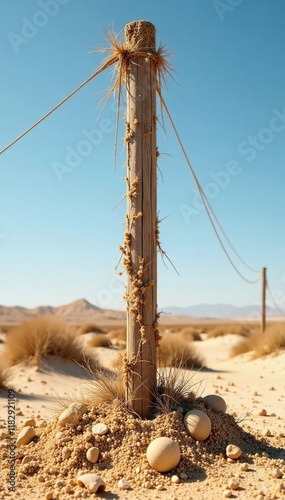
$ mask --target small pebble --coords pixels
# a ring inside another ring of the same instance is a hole
[[[130,489],[130,485],[128,481],[123,478],[118,481],[118,487],[121,489],[126,490]]]
[[[244,471],[248,471],[249,469],[249,464],[247,463],[242,463],[240,467],[240,470]]]
[[[237,480],[233,478],[229,480],[228,484],[228,488],[231,490],[237,490],[239,488],[239,484]]]
[[[34,418],[30,419],[26,421],[25,420],[24,426],[36,427],[36,422]]]
[[[146,481],[144,484],[144,487],[147,489],[152,489],[153,487],[152,483],[150,481]]]
[[[180,481],[179,477],[177,475],[173,475],[171,478],[171,482],[175,484],[178,484]]]
[[[273,469],[272,473],[273,477],[279,479],[283,477],[282,471],[279,469]]]
[[[264,409],[263,409],[259,411],[258,415],[261,416],[266,416],[267,415],[267,411]]]
[[[83,404],[77,403],[73,403],[65,410],[60,414],[58,421],[59,425],[62,426],[68,423],[73,423],[79,420],[79,419],[83,414],[87,412],[87,407]]]
[[[28,455],[24,456],[21,463],[24,464],[25,464],[34,460],[34,457],[31,455]]]
[[[232,495],[232,491],[229,489],[227,489],[223,491],[223,496],[226,498],[230,498]]]
[[[65,486],[66,486],[66,485],[65,481],[59,480],[57,480],[55,484],[56,487],[61,488]]]
[[[86,457],[89,462],[95,464],[97,461],[99,457],[99,448],[95,447],[92,447],[88,449],[86,453]]]
[[[77,481],[80,486],[85,486],[90,492],[94,493],[98,491],[102,491],[105,490],[106,485],[102,478],[99,476],[95,474],[91,473],[87,473],[78,476]]]
[[[229,444],[226,448],[226,454],[228,458],[233,459],[237,459],[241,456],[242,452],[242,451],[238,446],[231,444]]]
[[[34,428],[29,426],[25,426],[20,432],[18,436],[16,441],[16,445],[19,447],[20,446],[29,444],[32,440],[35,437],[36,433]]]
[[[55,497],[53,497],[53,493],[51,492],[47,492],[45,495],[45,500],[51,500]]]
[[[109,430],[108,426],[104,423],[97,423],[99,424],[95,424],[92,428],[92,433],[96,435],[101,436],[107,433]]]

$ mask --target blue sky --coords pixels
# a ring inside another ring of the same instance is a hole
[[[2,0],[0,7],[1,106],[0,121],[0,150],[38,119],[88,77],[102,61],[102,55],[92,52],[97,46],[106,46],[105,35],[111,26],[116,33],[122,32],[126,23],[138,19],[147,19],[156,26],[158,43],[162,42],[170,50],[175,80],[168,78],[164,97],[201,185],[230,240],[246,262],[256,270],[267,267],[270,287],[280,306],[285,306],[284,222],[285,154],[285,35],[284,26],[285,4],[280,0],[175,0],[154,1],[106,0]],[[123,240],[125,204],[113,209],[125,192],[125,152],[123,148],[124,126],[123,108],[119,136],[117,168],[114,173],[115,100],[111,102],[100,116],[99,102],[112,79],[112,71],[108,70],[87,85],[57,111],[0,157],[0,304],[31,307],[42,304],[60,305],[82,297],[101,307],[124,309],[123,290],[124,278],[115,277],[114,269],[120,256],[118,246]],[[238,277],[224,255],[198,198],[194,182],[166,118],[166,137],[162,129],[158,133],[159,158],[158,201],[162,245],[181,276],[159,259],[158,307],[223,302],[237,305],[258,304],[260,297],[260,284],[248,284]],[[259,277],[247,269],[232,255],[236,264],[249,281]],[[59,175],[58,163],[69,167]]]

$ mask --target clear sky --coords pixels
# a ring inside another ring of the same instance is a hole
[[[284,222],[285,218],[285,32],[284,28],[285,4],[283,0],[146,0],[139,2],[132,0],[2,0],[0,4],[1,111],[0,116],[0,150],[86,79],[102,61],[102,55],[92,52],[96,47],[108,45],[104,38],[110,27],[117,33],[122,32],[126,23],[139,19],[149,20],[156,26],[158,43],[164,43],[172,53],[170,61],[175,70],[175,81],[167,78],[168,88],[163,91],[169,109],[199,180],[229,238],[244,260],[257,271],[267,266],[270,287],[281,307],[285,306]],[[108,70],[87,85],[52,115],[0,157],[0,304],[33,307],[41,304],[60,305],[83,297],[101,307],[124,309],[123,278],[117,278],[114,269],[120,256],[118,246],[123,240],[125,203],[113,209],[125,192],[125,153],[123,149],[124,123],[123,109],[119,138],[117,168],[114,173],[115,100],[100,115],[99,102],[112,79],[112,71]],[[181,276],[159,259],[158,308],[222,302],[243,305],[259,303],[260,284],[248,284],[237,275],[225,257],[198,198],[194,182],[166,118],[166,137],[161,129],[158,134],[159,157],[158,201],[162,244]],[[259,277],[247,269],[232,255],[237,266],[250,281]],[[59,174],[58,164],[69,167]]]

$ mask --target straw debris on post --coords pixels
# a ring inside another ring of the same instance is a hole
[[[126,25],[125,30],[126,42],[125,47],[129,54],[126,71],[127,111],[126,134],[125,139],[127,146],[127,203],[126,228],[124,246],[124,263],[128,278],[126,298],[127,306],[127,349],[126,372],[126,394],[127,402],[134,412],[143,418],[149,418],[156,385],[157,286],[157,259],[156,236],[157,204],[156,198],[157,184],[156,111],[156,90],[157,80],[155,59],[155,28],[151,23],[144,21],[136,21]]]

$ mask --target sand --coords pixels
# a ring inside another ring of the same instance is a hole
[[[285,497],[285,432],[284,419],[285,397],[285,352],[251,361],[249,353],[232,359],[227,358],[231,347],[238,339],[237,335],[228,335],[223,337],[195,342],[196,347],[206,358],[207,370],[187,371],[198,399],[195,405],[208,413],[213,426],[210,438],[202,443],[195,442],[185,431],[182,414],[178,412],[159,416],[156,420],[143,422],[126,413],[116,401],[111,405],[89,410],[76,425],[67,427],[60,438],[56,437],[59,429],[55,412],[59,400],[72,399],[72,392],[80,387],[87,374],[78,366],[71,362],[57,358],[48,358],[38,369],[19,365],[13,368],[8,387],[16,389],[16,434],[20,431],[28,420],[34,418],[37,437],[29,444],[18,448],[18,452],[24,456],[29,455],[33,458],[29,464],[23,464],[23,456],[16,463],[17,479],[15,492],[9,492],[7,479],[8,467],[8,453],[5,436],[7,429],[7,392],[0,391],[1,446],[0,499],[13,498],[21,499],[76,498],[137,499],[224,499],[224,493],[235,480],[239,488],[228,491],[232,498],[247,499],[276,499]],[[179,444],[182,454],[181,461],[174,470],[166,474],[156,473],[147,464],[145,454],[148,442],[161,435],[169,436]],[[95,471],[103,478],[106,484],[106,491],[92,493],[76,484],[78,472]],[[206,408],[201,398],[206,395],[216,393],[223,397],[228,405],[226,415],[216,413]],[[97,464],[91,466],[85,460],[86,449],[97,443],[100,450],[100,457]],[[238,460],[228,461],[225,452],[226,447],[231,441],[242,449],[242,456]],[[108,425],[108,433],[97,441],[90,433],[90,428],[99,421]],[[99,347],[96,352],[104,365],[109,365],[114,352]],[[127,479],[131,488],[123,491],[117,486],[120,478]],[[173,482],[173,476],[177,476],[179,482]]]

